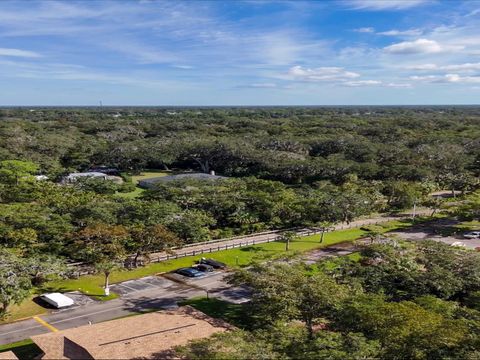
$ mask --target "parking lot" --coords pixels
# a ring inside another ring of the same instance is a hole
[[[138,279],[126,281],[121,283],[115,284],[110,287],[111,291],[115,292],[121,296],[126,296],[148,291],[161,289],[169,291],[176,291],[185,287],[176,282],[172,281],[164,277],[160,276],[150,276]]]
[[[250,294],[247,289],[240,287],[233,287],[224,280],[229,272],[221,271],[214,271],[207,273],[201,277],[191,278],[173,272],[156,276],[152,276],[120,283],[111,286],[111,290],[117,293],[123,298],[127,299],[132,297],[149,296],[149,293],[162,294],[173,293],[171,294],[185,293],[191,291],[200,291],[199,296],[210,296],[235,303],[242,303],[248,301]]]
[[[464,231],[460,231],[456,234],[448,235],[442,235],[443,229],[453,226],[458,222],[450,219],[442,219],[433,223],[416,225],[409,228],[394,231],[389,233],[389,235],[395,235],[403,239],[414,241],[430,239],[450,245],[456,242],[459,242],[464,244],[466,248],[475,249],[480,247],[480,239],[470,239],[463,237]]]

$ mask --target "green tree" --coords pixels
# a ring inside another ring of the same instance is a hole
[[[285,243],[285,251],[289,251],[290,245],[291,242],[294,241],[297,237],[296,233],[291,231],[285,231],[280,235],[279,240],[280,241]]]
[[[129,234],[126,228],[122,226],[115,225],[97,224],[83,229],[73,234],[73,238],[75,246],[75,253],[79,254],[81,258],[93,266],[99,272],[103,273],[105,277],[105,294],[109,295],[109,276],[113,270],[123,266],[127,256],[126,248],[126,244],[129,238]]]
[[[133,264],[137,268],[139,257],[142,256],[148,259],[149,253],[168,250],[172,247],[180,244],[180,241],[175,234],[162,225],[154,225],[146,226],[138,225],[130,230],[130,240],[127,248],[135,253]]]
[[[18,185],[22,179],[31,179],[32,175],[38,171],[38,166],[34,163],[29,161],[11,160],[4,160],[0,162],[0,182],[8,184],[14,184]]]
[[[7,250],[0,249],[0,319],[6,316],[10,305],[15,304],[19,304],[29,296],[32,285],[31,279],[28,267],[22,259]]]

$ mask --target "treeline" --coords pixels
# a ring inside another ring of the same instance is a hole
[[[277,108],[229,109],[157,109],[153,108],[97,109],[0,109],[0,154],[3,159],[24,159],[40,164],[42,171],[54,177],[71,170],[87,169],[93,165],[107,165],[127,171],[138,171],[145,168],[165,168],[194,169],[205,172],[212,170],[227,176],[237,177],[252,176],[294,184],[311,183],[324,180],[340,185],[354,176],[366,181],[398,181],[433,182],[446,189],[468,190],[477,184],[475,178],[480,172],[480,111],[474,107],[459,108]]]
[[[306,226],[318,226],[327,227],[339,222],[349,222],[360,216],[411,206],[415,203],[439,206],[428,194],[432,189],[428,184],[413,184],[406,182],[387,182],[374,184],[353,178],[339,186],[326,181],[300,186],[290,186],[277,181],[259,179],[254,177],[228,178],[209,181],[191,179],[161,183],[137,197],[122,197],[110,191],[113,184],[101,179],[89,179],[66,185],[49,181],[37,181],[33,175],[39,167],[30,162],[6,160],[0,162],[0,245],[23,252],[54,254],[74,260],[83,260],[84,254],[74,244],[80,233],[101,227],[114,229],[125,233],[122,237],[124,253],[136,253],[137,246],[131,235],[139,229],[158,225],[163,227],[165,238],[178,238],[177,245],[267,230]],[[149,244],[148,250],[152,252],[162,250],[166,247],[160,236]]]

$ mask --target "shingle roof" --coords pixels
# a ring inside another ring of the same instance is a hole
[[[11,351],[6,351],[4,352],[0,352],[0,359],[5,360],[18,360],[18,357]]]
[[[45,354],[43,359],[61,359],[76,358],[109,359],[158,358],[161,353],[166,353],[174,347],[185,344],[191,340],[208,337],[217,332],[224,332],[234,327],[220,320],[214,319],[190,307],[186,306],[173,311],[163,311],[119,319],[100,323],[32,337],[33,341],[40,347]]]

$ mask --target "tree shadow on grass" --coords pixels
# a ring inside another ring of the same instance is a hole
[[[240,251],[247,252],[253,252],[257,253],[261,252],[265,252],[266,250],[262,248],[253,246],[248,246],[240,248]]]

